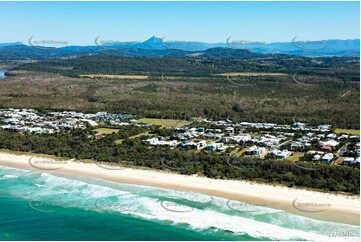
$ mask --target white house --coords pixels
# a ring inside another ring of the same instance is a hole
[[[293,124],[292,127],[294,129],[303,129],[308,125],[305,123],[297,122]]]
[[[324,132],[329,131],[331,129],[332,125],[324,124],[326,125],[318,125],[318,127],[319,131]]]
[[[326,137],[331,139],[335,139],[337,136],[337,134],[331,133],[326,136]]]
[[[321,159],[321,155],[317,154],[313,156],[315,157],[312,158],[313,161],[319,161]]]
[[[219,149],[219,148],[223,146],[223,144],[221,143],[212,143],[208,145],[207,144],[206,150],[209,151],[215,151]]]
[[[234,131],[234,128],[232,127],[227,127],[225,130],[226,133],[232,133],[233,135]]]
[[[286,150],[281,150],[275,149],[271,151],[270,154],[274,156],[275,156],[280,159],[284,159],[288,157],[292,154],[290,151]]]
[[[354,163],[355,162],[355,158],[351,157],[346,157],[345,159],[344,157],[343,164],[346,165],[350,165]]]
[[[248,155],[260,156],[261,155],[266,152],[266,149],[263,147],[255,146],[253,146],[249,148],[245,153]]]
[[[224,145],[220,147],[217,149],[217,151],[224,152],[230,147],[226,145]]]
[[[334,155],[332,153],[328,153],[323,156],[321,161],[324,163],[328,163],[333,159]]]
[[[144,141],[146,142],[150,145],[158,145],[160,141],[159,142],[158,138],[151,138]]]
[[[325,146],[329,146],[334,147],[339,145],[339,142],[332,139],[330,139],[326,141],[322,141],[318,142],[321,144],[319,145]]]
[[[98,124],[98,123],[92,120],[88,119],[80,119],[80,121],[85,122],[94,127],[99,125]]]

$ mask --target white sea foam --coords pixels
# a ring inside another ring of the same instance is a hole
[[[203,230],[212,228],[219,230],[231,231],[236,234],[247,234],[253,237],[264,239],[287,240],[340,240],[353,238],[330,237],[331,233],[338,231],[347,232],[351,235],[359,236],[359,227],[350,225],[330,222],[319,221],[294,215],[283,211],[260,206],[239,203],[247,208],[239,212],[227,206],[228,199],[213,197],[200,194],[141,186],[129,185],[117,185],[113,183],[101,182],[87,182],[83,179],[81,181],[64,178],[45,173],[33,172],[8,169],[2,173],[0,167],[0,175],[17,176],[25,181],[15,189],[11,189],[12,184],[9,180],[9,190],[13,190],[17,196],[27,200],[31,199],[41,201],[55,201],[63,207],[73,207],[95,211],[127,214],[149,220],[155,220],[167,223],[187,225],[196,230]]]
[[[19,177],[15,175],[4,175],[4,176],[0,178],[1,180],[4,179],[15,179]]]
[[[312,240],[326,240],[330,239],[328,235],[323,235],[279,226],[257,221],[243,217],[221,213],[217,211],[209,210],[192,209],[190,212],[176,212],[164,209],[159,202],[148,199],[143,199],[142,202],[145,209],[140,211],[141,212],[134,211],[134,214],[140,217],[153,220],[170,221],[175,224],[189,224],[193,229],[202,230],[212,228],[216,228],[240,234],[247,234],[253,237],[260,238],[269,238],[279,240],[297,240],[301,239]]]
[[[35,184],[35,186],[40,187],[46,187],[46,185],[40,184]]]

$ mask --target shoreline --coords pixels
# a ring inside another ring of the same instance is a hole
[[[352,196],[343,195],[339,195],[314,191],[262,184],[253,183],[244,181],[212,179],[206,177],[182,175],[174,173],[152,170],[118,167],[120,169],[114,170],[116,167],[111,168],[94,163],[86,163],[71,161],[56,161],[55,157],[29,154],[16,154],[0,151],[0,165],[10,167],[21,169],[38,171],[58,175],[65,174],[73,176],[81,176],[91,178],[98,178],[113,182],[147,186],[192,192],[234,200],[276,209],[283,210],[290,213],[318,220],[342,223],[356,225],[360,226],[360,197],[356,195]],[[48,163],[44,161],[55,161]],[[32,158],[32,163],[28,161]],[[39,162],[34,166],[34,162]]]

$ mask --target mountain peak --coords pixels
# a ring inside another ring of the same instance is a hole
[[[157,37],[153,35],[152,37],[147,40],[143,42],[142,43],[142,47],[145,48],[163,49],[165,48],[162,44],[162,39]]]
[[[161,38],[159,38],[153,35],[152,37],[142,43],[147,43],[152,42],[153,43],[162,41],[161,40]]]

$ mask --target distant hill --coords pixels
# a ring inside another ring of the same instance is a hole
[[[73,46],[58,48],[42,48],[40,49],[25,45],[17,45],[15,46],[10,46],[1,48],[0,53],[0,60],[24,60],[28,59],[43,60],[76,57],[88,56],[100,54],[112,54],[124,56],[130,56],[134,57],[138,56],[147,57],[170,57],[185,56],[188,52],[166,49],[161,50],[155,49],[127,48],[112,49],[95,46]]]
[[[15,42],[13,43],[0,43],[0,48],[11,46],[22,45],[22,43],[20,42]]]
[[[177,41],[167,41],[165,37],[163,38],[153,36],[144,42],[136,42],[120,44],[111,44],[101,45],[97,43],[93,46],[69,46],[60,48],[35,47],[21,44],[20,42],[0,44],[0,59],[7,60],[38,59],[38,60],[58,58],[75,57],[85,56],[97,54],[114,54],[124,56],[165,57],[182,57],[186,56],[190,57],[195,56],[209,58],[251,58],[260,56],[260,54],[282,54],[302,56],[360,56],[360,39],[350,40],[332,40],[310,41],[302,41],[295,39],[291,42],[265,43],[241,43],[234,41],[227,41],[227,43],[212,43]]]
[[[296,55],[307,56],[360,56],[360,42],[359,38],[354,40],[324,40],[312,42],[304,42],[296,40],[294,42],[272,43],[266,44],[262,46],[252,49],[253,52],[262,53],[275,53]]]
[[[159,38],[154,36],[147,40],[136,44],[126,45],[107,45],[107,47],[122,48],[136,48],[158,50],[171,49],[175,50],[190,51],[190,52],[197,51],[204,51],[213,48],[226,48],[244,50],[248,50],[252,52],[267,54],[272,54],[276,53],[281,54],[288,54],[306,56],[360,56],[360,39],[348,40],[338,40],[334,39],[330,40],[308,41],[303,41],[296,38],[290,42],[260,43],[236,42],[234,44],[232,40],[228,40],[224,43],[210,43],[186,41],[169,41],[165,38]]]

